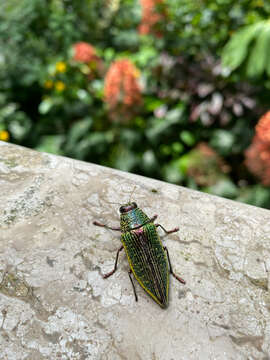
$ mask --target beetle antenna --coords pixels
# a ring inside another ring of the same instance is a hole
[[[129,202],[130,204],[131,200],[131,199],[133,195],[136,188],[136,185],[135,185],[130,195]]]

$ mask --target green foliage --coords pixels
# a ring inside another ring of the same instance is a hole
[[[216,129],[218,130],[214,130],[210,141],[210,145],[215,149],[219,152],[218,153],[224,156],[229,155],[232,151],[233,146],[235,142],[235,136],[233,132],[231,131],[220,129]]]
[[[232,199],[236,198],[238,194],[238,190],[236,185],[233,182],[233,181],[227,178],[223,178],[216,182],[214,185],[207,187],[203,189],[204,191],[215,195],[220,196],[226,197]]]
[[[270,208],[270,189],[257,183],[245,167],[244,154],[254,135],[254,127],[260,115],[264,113],[269,105],[270,50],[270,2],[262,0],[203,0],[165,0],[158,8],[163,15],[151,34],[141,35],[138,30],[142,19],[142,11],[139,0],[82,0],[78,2],[70,0],[4,0],[0,4],[0,138],[7,141],[7,133],[11,142],[39,150],[63,155],[149,176],[256,205]],[[107,71],[113,62],[124,58],[128,59],[138,68],[143,102],[134,112],[130,111],[124,116],[113,117],[109,105],[104,100],[104,86]],[[86,42],[94,47],[101,64],[74,61],[72,48],[76,42]]]
[[[258,184],[258,185],[249,186],[242,188],[238,194],[237,200],[240,201],[260,207],[265,207],[269,208],[270,196],[270,194],[269,189],[262,186]]]
[[[270,43],[270,20],[264,20],[251,25],[250,25],[235,33],[225,47],[223,53],[223,64],[233,70],[237,69],[240,65],[244,64],[246,75],[252,78],[261,76],[265,71],[269,77],[270,75],[270,68],[268,58]]]

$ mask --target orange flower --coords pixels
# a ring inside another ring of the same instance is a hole
[[[270,185],[270,111],[261,117],[256,127],[256,133],[253,139],[251,144],[245,153],[245,163],[249,170],[256,176],[260,179],[263,185],[268,186]]]
[[[162,35],[161,32],[157,31],[155,28],[158,22],[160,22],[165,17],[165,13],[158,12],[157,7],[157,5],[163,4],[163,0],[140,0],[142,9],[142,18],[141,23],[139,27],[139,32],[141,35],[145,35],[151,33],[159,37],[163,36]]]
[[[96,62],[100,61],[100,59],[97,55],[96,50],[93,46],[85,42],[79,42],[73,45],[74,54],[73,59],[79,62],[86,63],[92,62]]]
[[[128,111],[137,106],[141,103],[141,90],[138,81],[139,74],[139,70],[127,59],[121,59],[123,60],[118,60],[112,63],[106,75],[105,80],[105,85],[104,89],[105,101],[109,106],[110,110],[115,111],[123,115],[127,115]]]
[[[269,110],[266,114],[261,117],[257,125],[256,126],[256,133],[258,136],[258,138],[264,142],[266,142],[270,143],[270,112]]]

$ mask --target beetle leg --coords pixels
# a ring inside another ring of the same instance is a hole
[[[123,245],[118,249],[115,261],[114,269],[110,272],[106,274],[103,275],[103,277],[104,279],[110,277],[117,269],[118,258],[119,256],[120,251],[122,251],[124,247],[123,246]]]
[[[178,276],[173,272],[171,263],[168,250],[167,247],[164,247],[165,252],[166,250],[168,260],[170,273],[180,282],[184,284],[186,284],[185,280]]]
[[[171,230],[167,230],[160,224],[155,224],[156,227],[161,227],[166,234],[168,234],[179,231],[179,228],[178,227]]]
[[[103,224],[97,221],[93,221],[93,224],[97,226],[103,227],[113,230],[117,231],[121,231],[121,228],[119,227],[112,227],[105,224]]]
[[[138,298],[136,292],[135,285],[134,284],[131,276],[132,270],[130,269],[128,273],[129,275],[130,281],[131,281],[134,293],[136,303],[138,300]]]
[[[157,219],[158,215],[156,213],[150,220],[150,222],[152,222]]]

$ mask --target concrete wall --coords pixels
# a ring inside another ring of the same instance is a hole
[[[0,152],[0,359],[51,359],[128,360],[259,359],[270,359],[270,295],[269,291],[270,251],[270,211],[223,199],[162,182],[78,161],[37,152],[1,142]],[[129,267],[124,253],[120,255],[118,271],[111,278],[103,279],[101,275],[113,269],[116,252],[121,244],[117,232],[93,226],[93,220],[99,220],[114,225],[119,223],[118,205],[110,202],[126,203],[135,187],[133,199],[150,216],[158,213],[158,222],[168,229],[178,226],[180,231],[165,237],[162,230],[158,230],[169,251],[175,272],[186,280],[186,285],[182,285],[172,277],[170,284],[170,306],[165,310],[161,309],[135,282],[139,302],[135,302],[133,292],[127,271]]]

